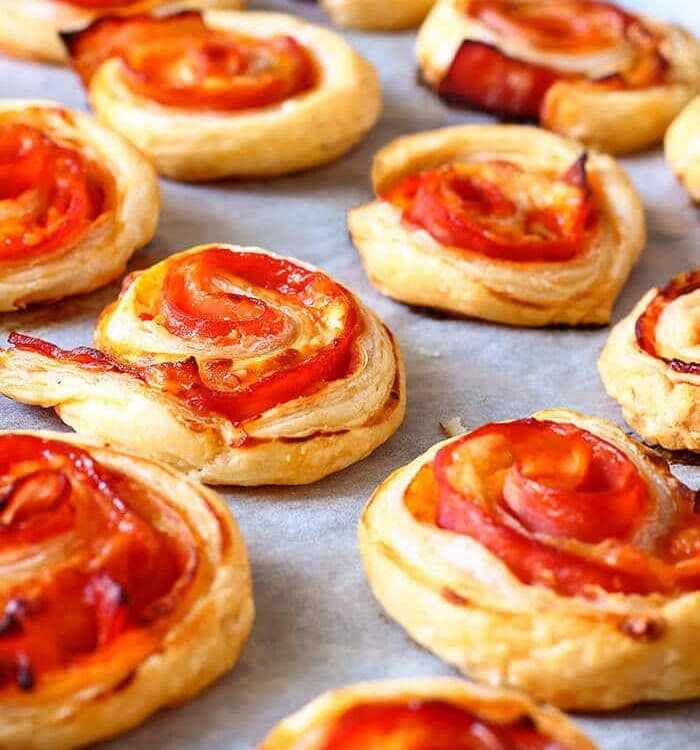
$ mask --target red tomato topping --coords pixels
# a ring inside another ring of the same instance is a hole
[[[584,54],[615,46],[625,34],[631,24],[638,23],[636,17],[611,3],[592,0],[549,0],[545,3],[504,0],[470,0],[468,10],[469,16],[481,22],[499,34],[510,37],[519,37],[537,49],[542,50]]]
[[[103,62],[110,58],[121,57],[130,86],[136,93],[164,105],[188,109],[237,110],[271,106],[308,91],[317,83],[316,63],[312,53],[293,38],[286,36],[255,38],[206,26],[201,15],[193,11],[158,19],[146,16],[101,19],[82,31],[66,37],[73,65],[86,85]]]
[[[211,248],[170,260],[161,287],[153,288],[146,277],[142,286],[139,274],[134,274],[124,286],[122,296],[135,284],[136,315],[201,349],[203,355],[178,361],[144,365],[121,362],[118,350],[102,352],[83,347],[68,352],[38,339],[13,333],[8,340],[18,348],[33,351],[60,360],[68,360],[86,367],[122,370],[144,380],[152,386],[184,400],[195,411],[218,414],[238,424],[280,404],[312,392],[322,384],[345,377],[353,365],[355,346],[361,323],[356,303],[347,291],[321,272],[309,270],[287,260],[259,253],[234,252],[221,248]],[[313,326],[315,340],[307,350],[285,345],[286,336],[295,327],[283,310],[296,311]],[[243,362],[224,357],[212,358],[208,351],[229,346],[243,351]],[[112,305],[102,315],[110,315]]]
[[[99,465],[85,450],[60,442],[27,435],[0,434],[0,556],[5,562],[0,600],[0,689],[31,690],[44,674],[68,668],[77,661],[100,657],[98,651],[132,630],[143,636],[141,647],[151,649],[148,630],[173,610],[194,572],[193,540],[187,528],[173,520],[167,534],[153,526],[148,509],[142,505],[146,489]],[[19,560],[23,574],[13,581],[12,566]]]
[[[594,594],[596,590],[643,594],[692,590],[700,586],[700,522],[689,491],[676,500],[677,517],[657,555],[635,548],[634,537],[651,511],[647,486],[635,463],[611,443],[573,425],[527,419],[506,423],[488,424],[440,449],[429,469],[434,480],[419,473],[406,492],[406,502],[412,512],[420,511],[419,521],[472,537],[501,560],[524,583],[541,585],[567,596]]]
[[[429,750],[565,750],[565,746],[541,733],[527,715],[518,721],[501,724],[481,719],[468,711],[446,702],[417,700],[409,703],[380,703],[359,705],[349,710],[337,720],[323,746],[323,750]]]
[[[404,220],[425,230],[441,244],[473,251],[496,259],[520,262],[557,262],[569,260],[587,249],[586,234],[595,221],[590,191],[587,184],[584,155],[571,169],[557,179],[528,173],[514,164],[498,161],[449,164],[436,169],[409,176],[391,188],[381,197],[402,209]]]
[[[67,248],[83,234],[104,209],[105,195],[95,170],[79,152],[69,147],[60,145],[33,127],[15,122],[0,123],[0,261],[20,261]]]
[[[639,348],[648,354],[666,362],[674,371],[700,375],[700,362],[687,362],[677,359],[668,360],[658,355],[656,340],[656,327],[662,313],[669,304],[680,297],[694,292],[700,289],[700,269],[677,276],[663,289],[657,294],[636,322],[636,338]]]
[[[488,27],[500,38],[518,40],[538,51],[581,56],[611,49],[621,44],[634,48],[634,60],[629,67],[599,79],[528,61],[501,51],[497,45],[468,39],[462,43],[438,88],[438,94],[449,100],[506,116],[537,120],[544,116],[543,107],[549,88],[558,81],[576,80],[607,89],[627,89],[651,87],[665,82],[669,66],[659,50],[660,40],[640,19],[610,3],[593,0],[550,0],[546,3],[505,0],[470,0],[468,15]]]

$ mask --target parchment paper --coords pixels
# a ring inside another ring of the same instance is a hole
[[[417,311],[382,297],[368,283],[346,230],[345,211],[371,198],[368,175],[372,154],[397,135],[457,122],[490,120],[482,115],[448,112],[434,96],[415,84],[414,34],[349,34],[346,38],[380,69],[385,93],[385,113],[380,124],[363,145],[335,165],[302,175],[269,182],[227,182],[209,186],[190,186],[162,180],[163,208],[158,234],[149,247],[134,257],[130,269],[145,267],[170,254],[204,242],[254,244],[319,264],[356,292],[398,334],[408,369],[408,415],[397,435],[365,461],[310,487],[223,491],[246,536],[253,568],[257,615],[253,633],[236,668],[191,703],[159,714],[135,731],[101,747],[111,750],[189,749],[240,750],[253,748],[276,721],[326,689],[361,679],[454,673],[437,659],[413,644],[399,627],[383,616],[366,583],[356,546],[355,531],[361,508],[376,485],[392,470],[408,462],[442,437],[438,423],[459,415],[468,428],[493,420],[525,416],[543,407],[564,406],[621,422],[619,408],[606,396],[595,368],[608,329],[529,331],[475,321],[451,319]],[[615,321],[627,313],[643,291],[700,262],[698,244],[700,216],[665,164],[660,150],[622,161],[632,175],[646,202],[650,235],[647,250],[617,303]],[[581,717],[584,726],[605,750],[683,750],[700,747],[700,703],[639,707],[600,718]],[[64,346],[88,344],[95,315],[117,295],[118,283],[101,291],[45,308],[0,317],[0,343],[12,328],[46,337]],[[50,97],[72,107],[86,108],[85,96],[75,76],[62,68],[0,59],[0,97]],[[0,428],[64,428],[52,412],[16,405],[0,396]],[[627,4],[684,23],[700,34],[700,5],[694,0],[640,1]],[[251,6],[284,10],[325,22],[314,5],[278,0],[253,2]],[[695,487],[700,483],[700,470],[683,468],[678,473]],[[0,0],[1,7],[23,0]]]

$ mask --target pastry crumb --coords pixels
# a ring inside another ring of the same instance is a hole
[[[467,430],[462,423],[461,418],[457,416],[450,419],[445,422],[440,422],[440,428],[446,437],[454,437],[463,433]]]

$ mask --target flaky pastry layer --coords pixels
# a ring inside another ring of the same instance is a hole
[[[573,325],[609,322],[613,303],[641,253],[647,238],[642,200],[623,169],[610,157],[595,152],[588,154],[587,171],[599,212],[598,227],[586,251],[571,261],[544,263],[502,261],[466,249],[445,247],[424,230],[405,224],[400,208],[380,199],[350,211],[348,219],[351,234],[371,282],[382,292],[405,303],[440,308],[450,312],[523,326],[540,326],[558,323]],[[522,168],[555,176],[564,173],[585,151],[580,143],[531,127],[508,125],[465,125],[399,138],[378,152],[371,171],[376,195],[380,195],[408,175],[450,163],[504,160]]]
[[[678,26],[644,18],[644,25],[663,36],[661,52],[668,64],[669,84],[634,90],[599,90],[577,81],[558,81],[547,91],[541,113],[541,123],[545,128],[582,141],[587,145],[612,154],[627,153],[647,148],[660,141],[673,119],[700,90],[700,45],[693,35]],[[505,53],[519,59],[573,73],[580,73],[593,78],[602,78],[618,71],[627,61],[624,49],[613,54],[569,55],[535,49],[517,38],[497,34],[467,13],[470,0],[439,0],[420,29],[417,42],[417,54],[420,70],[426,82],[436,87],[447,72],[462,42],[472,40],[492,44]]]
[[[416,26],[422,21],[434,4],[436,0],[396,0],[390,3],[383,0],[321,0],[321,5],[335,23],[347,27],[368,30],[397,30]]]
[[[183,400],[152,387],[132,374],[85,368],[69,361],[57,361],[36,352],[10,349],[0,353],[0,391],[20,402],[55,408],[60,417],[74,429],[108,443],[124,447],[150,458],[165,461],[206,483],[246,485],[310,483],[359,461],[394,434],[404,417],[406,400],[405,375],[400,349],[393,336],[372,311],[356,300],[361,316],[361,331],[355,346],[356,359],[349,373],[343,378],[320,384],[313,393],[286,401],[237,426],[221,416],[193,412]],[[172,352],[171,335],[138,318],[134,311],[134,295],[128,290],[98,329],[97,343],[138,349],[140,342],[148,352]],[[275,255],[261,249],[216,245],[234,250]],[[174,351],[170,359],[187,358],[183,351]],[[133,429],[138,424],[149,425],[147,430]],[[207,246],[191,249],[194,254]]]
[[[149,160],[120,135],[98,123],[95,119],[52,102],[28,100],[7,100],[0,103],[0,122],[5,121],[30,125],[59,143],[72,147],[104,169],[113,186],[108,195],[108,204],[104,213],[95,220],[88,230],[68,246],[24,260],[0,262],[0,312],[23,308],[30,303],[55,301],[69,296],[92,291],[110,282],[124,271],[127,262],[134,252],[149,242],[156,230],[160,208],[160,195],[155,172]]]
[[[60,433],[28,432],[33,435],[72,443],[88,451],[102,466],[124,474],[157,495],[193,530],[197,543],[198,586],[187,610],[164,635],[160,647],[136,667],[121,663],[117,641],[113,657],[85,671],[76,665],[57,679],[38,684],[31,692],[0,698],[0,745],[8,750],[68,750],[110,737],[134,727],[160,708],[177,705],[195,695],[233,666],[251,628],[254,608],[246,547],[233,516],[219,496],[164,465],[96,444],[86,439]]]
[[[72,31],[82,28],[101,16],[108,15],[115,11],[102,11],[74,6],[54,0],[21,0],[21,2],[6,3],[0,21],[0,49],[4,49],[15,55],[48,62],[68,63],[68,56],[59,33]],[[224,8],[235,9],[245,7],[245,0],[141,0],[130,12],[169,14],[185,10],[197,10],[211,8]]]
[[[391,475],[376,491],[363,512],[359,527],[360,552],[372,588],[381,605],[417,642],[468,675],[491,685],[507,685],[524,691],[532,697],[571,710],[606,710],[641,701],[686,699],[700,695],[700,657],[692,644],[700,621],[700,592],[676,596],[607,594],[601,591],[595,598],[564,597],[545,587],[526,585],[476,539],[417,521],[404,502],[404,492],[420,469],[449,441],[445,441]],[[656,527],[662,528],[665,514],[673,510],[678,484],[662,461],[610,422],[560,409],[538,412],[534,418],[573,424],[598,436],[620,449],[635,463],[656,501],[657,513],[648,534],[653,538]]]
[[[671,450],[700,451],[700,375],[674,370],[664,359],[650,355],[638,345],[635,328],[637,321],[659,290],[652,289],[642,298],[629,315],[614,327],[599,358],[598,367],[604,385],[609,395],[619,403],[626,421],[647,441]],[[696,336],[697,312],[693,313],[691,306],[697,311],[700,307],[700,291],[671,302],[664,312],[656,331],[661,355],[668,359],[676,358],[686,361],[699,361],[697,344],[694,353],[686,343]],[[663,349],[665,337],[667,349]]]
[[[361,683],[325,693],[279,723],[259,746],[257,750],[320,750],[329,730],[338,719],[355,707],[368,704],[426,702],[444,702],[465,710],[486,721],[505,723],[524,718],[531,719],[537,728],[553,739],[559,741],[569,750],[595,750],[595,746],[572,722],[553,708],[538,706],[522,694],[502,689],[495,689],[451,678],[405,678]]]
[[[319,83],[311,90],[273,106],[237,112],[195,112],[162,105],[138,95],[130,89],[119,59],[110,59],[101,66],[90,83],[89,92],[91,103],[100,119],[128,138],[153,158],[159,173],[176,179],[202,181],[234,176],[270,177],[311,168],[336,160],[358,142],[379,118],[382,106],[381,88],[376,71],[339,36],[331,31],[284,14],[257,12],[209,11],[204,16],[207,27],[238,32],[260,38],[282,35],[292,36],[315,56],[320,66]]]
[[[670,126],[665,137],[665,150],[667,161],[679,178],[694,201],[700,202],[700,95],[687,105]]]

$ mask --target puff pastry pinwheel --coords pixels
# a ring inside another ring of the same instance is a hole
[[[346,27],[367,30],[397,30],[417,26],[425,17],[434,4],[436,0],[394,0],[390,2],[383,0],[320,0],[320,5],[336,24]]]
[[[599,370],[607,392],[621,405],[625,419],[645,440],[671,450],[700,450],[700,269],[674,277],[664,289],[651,289],[640,301],[633,311],[613,329],[599,358]]]
[[[422,76],[445,99],[505,116],[539,121],[542,126],[611,153],[625,153],[646,148],[661,140],[667,127],[684,106],[700,89],[700,43],[689,33],[679,27],[632,14],[607,1],[592,0],[439,0],[418,34],[417,53]]]
[[[261,12],[209,11],[202,14],[192,12],[161,18],[106,18],[66,38],[73,65],[88,88],[91,103],[100,118],[152,156],[160,173],[180,180],[201,181],[233,176],[268,177],[311,168],[337,159],[357,143],[376,122],[381,112],[381,89],[376,71],[337,34],[287,15]]]
[[[541,700],[572,709],[611,709],[638,701],[684,699],[700,695],[700,656],[695,645],[700,619],[700,517],[695,510],[695,494],[673,477],[664,461],[612,423],[561,409],[541,412],[531,418],[488,425],[439,444],[380,484],[362,515],[359,530],[360,550],[374,593],[385,609],[416,641],[467,674],[488,683],[514,686]]]
[[[1,432],[0,443],[0,746],[5,750],[69,750],[134,727],[159,708],[180,703],[193,696],[234,665],[254,618],[250,576],[245,544],[228,509],[217,495],[165,466],[58,433],[40,432]]]
[[[700,203],[700,96],[694,99],[681,113],[674,121],[665,136],[665,151],[667,160],[682,182],[694,201]]]
[[[120,298],[102,313],[93,336],[97,350],[82,348],[66,352],[38,339],[16,334],[9,337],[15,348],[0,352],[0,391],[22,402],[55,407],[60,417],[76,430],[156,459],[168,461],[209,483],[247,485],[309,483],[360,460],[386,440],[398,428],[406,408],[403,366],[399,349],[388,329],[346,289],[317,269],[255,248],[203,246],[179,254],[127,278]],[[135,424],[148,424],[148,430],[133,429]]]
[[[608,323],[612,306],[644,246],[646,233],[642,202],[630,180],[612,158],[596,153],[586,153],[580,143],[531,127],[498,125],[465,125],[399,138],[376,155],[372,174],[377,200],[349,212],[349,228],[371,281],[383,293],[405,302],[517,325]]]
[[[562,714],[551,708],[537,706],[524,696],[507,690],[488,688],[449,678],[417,678],[360,683],[326,693],[278,724],[257,750],[395,750],[550,750],[596,750],[596,746]]]
[[[82,28],[104,15],[115,16],[126,16],[147,13],[168,14],[189,9],[228,8],[244,8],[244,0],[19,0],[6,0],[0,18],[0,49],[15,55],[48,62],[63,63],[68,62],[68,54],[59,34]]]
[[[147,160],[125,139],[96,122],[93,118],[49,102],[8,100],[0,103],[0,311],[9,311],[37,302],[49,302],[68,296],[91,291],[107,283],[122,273],[130,256],[153,237],[158,220],[160,198],[155,171]]]

